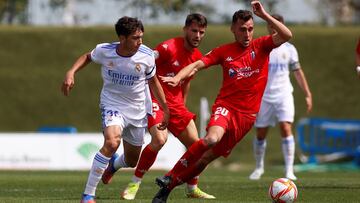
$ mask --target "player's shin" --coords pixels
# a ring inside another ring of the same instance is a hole
[[[99,152],[95,155],[92,166],[90,170],[87,182],[85,189],[84,194],[96,196],[95,195],[96,188],[107,166],[110,159]]]
[[[169,176],[177,175],[183,171],[201,158],[201,157],[210,147],[205,143],[203,139],[200,139],[200,140],[192,144],[188,150],[185,153],[179,160],[175,165],[172,170],[167,173],[166,175]]]
[[[285,170],[291,172],[293,171],[294,156],[295,152],[295,146],[294,135],[293,137],[292,135],[285,138],[283,138],[282,143],[282,149],[284,157],[285,166]]]
[[[153,164],[155,162],[158,152],[151,149],[152,148],[148,145],[147,145],[142,152],[137,166],[135,172],[135,176],[139,178],[142,178],[143,176],[149,169]]]
[[[204,162],[200,160],[198,161],[187,168],[181,173],[180,174],[173,177],[172,181],[168,187],[171,190],[178,185],[179,185],[192,179],[197,176],[206,168],[207,164],[207,163]]]

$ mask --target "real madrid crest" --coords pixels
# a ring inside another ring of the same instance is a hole
[[[114,67],[114,63],[111,61],[107,64],[108,68],[113,68]]]
[[[142,71],[141,70],[141,68],[140,64],[136,64],[135,66],[135,70],[138,72]]]

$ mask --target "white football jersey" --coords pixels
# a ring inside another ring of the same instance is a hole
[[[269,72],[267,85],[263,96],[263,100],[270,102],[274,102],[280,100],[286,96],[291,95],[293,91],[293,87],[290,80],[290,72],[299,69],[300,67],[298,55],[296,48],[291,44],[285,41],[285,43],[271,51],[269,59]]]
[[[120,56],[116,51],[117,46],[122,46],[118,41],[114,43],[106,43],[98,44],[95,49],[91,53],[91,58],[93,61],[102,65],[102,70],[103,86],[100,98],[100,106],[111,106],[120,111],[122,115],[131,120],[141,120],[145,118],[147,113],[146,104],[147,79],[152,78],[155,74],[156,70],[155,61],[153,50],[142,44],[134,55],[127,57]]]

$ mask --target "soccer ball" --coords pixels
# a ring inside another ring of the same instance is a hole
[[[298,191],[296,186],[293,181],[290,180],[286,178],[280,178],[272,182],[269,189],[269,195],[273,201],[275,203],[292,203],[296,201],[298,195]]]

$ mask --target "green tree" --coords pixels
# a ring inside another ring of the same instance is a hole
[[[261,2],[267,9],[270,13],[272,13],[276,12],[275,7],[276,9],[276,5],[281,1],[279,0],[262,0]],[[245,3],[245,5],[249,5],[250,8],[251,2],[253,0],[234,0],[232,1]]]
[[[307,2],[311,5],[316,7],[319,13],[320,21],[320,22],[325,24],[328,25],[345,24],[358,23],[360,22],[360,0],[323,0],[313,1],[307,0]]]
[[[160,12],[163,12],[167,14],[184,12],[184,11],[188,10],[190,12],[203,12],[205,13],[214,11],[213,7],[209,5],[198,3],[194,3],[190,0],[127,0],[128,2],[128,6],[131,6],[138,9],[140,11],[137,13],[143,13],[144,9],[150,8],[151,10],[151,17],[154,18],[158,17]]]
[[[26,9],[28,2],[28,0],[0,0],[0,16],[1,22],[8,24],[13,24],[16,18],[20,23],[25,23],[27,22],[26,13]]]

